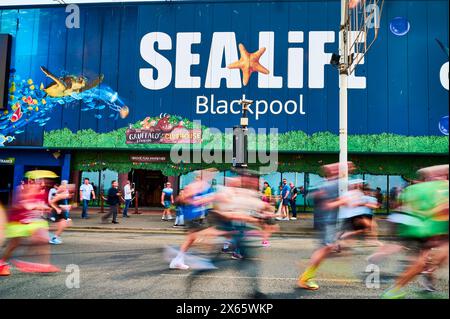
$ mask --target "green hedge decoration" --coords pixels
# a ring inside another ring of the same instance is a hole
[[[217,164],[205,164],[185,163],[175,164],[169,161],[160,163],[132,163],[129,159],[130,152],[113,152],[109,151],[99,152],[79,151],[74,154],[73,161],[74,169],[82,171],[97,171],[105,169],[109,169],[121,173],[126,173],[134,169],[161,170],[164,175],[169,176],[178,176],[196,170],[214,167],[222,171],[231,169],[231,164],[227,163]],[[356,169],[354,174],[366,173],[376,175],[400,175],[410,179],[416,178],[416,172],[419,168],[435,165],[448,163],[448,156],[424,156],[416,155],[412,156],[406,155],[383,155],[349,154],[349,160],[355,163]],[[315,173],[321,175],[321,166],[325,164],[337,162],[339,160],[337,154],[279,154],[277,172],[304,172]],[[262,164],[252,164],[248,167],[252,169],[257,169]],[[145,155],[145,153],[134,152],[133,155]],[[167,159],[170,155],[166,153]]]
[[[356,153],[398,153],[421,154],[448,154],[449,136],[410,136],[382,133],[383,134],[360,135],[348,135],[348,151]],[[53,148],[88,149],[115,149],[152,150],[170,150],[171,144],[125,144],[125,138],[126,127],[105,133],[98,133],[90,129],[77,131],[75,134],[65,127],[64,129],[45,132],[43,146]],[[282,152],[339,152],[339,136],[328,132],[321,132],[308,135],[301,131],[291,131],[278,135],[278,150]],[[232,134],[218,133],[211,133],[209,129],[202,126],[203,141],[201,147],[213,147],[218,150],[230,150],[232,146]],[[249,138],[249,150],[259,150],[258,143],[268,148],[271,139],[265,135],[259,135],[258,138]],[[188,143],[182,146],[187,149],[192,148]],[[185,119],[187,126],[191,127],[192,123]],[[139,127],[136,122],[133,127]]]

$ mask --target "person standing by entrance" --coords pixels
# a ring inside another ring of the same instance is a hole
[[[113,179],[111,188],[108,191],[107,199],[107,203],[109,206],[109,213],[102,217],[102,221],[105,222],[112,214],[113,218],[112,223],[114,224],[118,224],[117,218],[118,210],[118,206],[120,202],[120,198],[121,194],[118,187],[118,183],[115,179],[114,181]]]
[[[173,190],[171,187],[171,183],[167,182],[165,187],[162,191],[161,200],[161,204],[163,205],[164,209],[162,219],[163,220],[167,221],[168,220],[172,220],[173,218],[171,215],[170,208],[171,206],[174,202],[173,194]]]
[[[296,204],[296,200],[298,193],[297,189],[293,183],[291,181],[290,186],[290,204],[292,212],[292,218],[291,216],[290,220],[297,220]]]
[[[125,204],[123,212],[123,217],[125,218],[129,218],[128,213],[128,209],[130,205],[132,198],[132,194],[134,191],[135,190],[131,188],[129,179],[128,181],[127,179],[126,185],[124,187],[124,196]]]
[[[93,200],[95,200],[95,195],[94,190],[92,186],[89,182],[89,178],[85,178],[84,181],[84,185],[83,183],[80,187],[80,200],[82,203],[83,207],[82,212],[82,216],[81,214],[82,219],[87,219],[89,218],[88,213],[88,206],[90,199],[91,201],[91,195]]]

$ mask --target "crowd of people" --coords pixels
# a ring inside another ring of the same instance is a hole
[[[307,266],[299,276],[297,286],[311,291],[319,289],[316,279],[320,266],[331,255],[352,247],[354,239],[362,237],[377,247],[377,251],[366,258],[369,262],[374,263],[402,251],[415,255],[413,261],[381,297],[386,298],[403,298],[405,294],[404,288],[414,277],[421,275],[425,290],[434,291],[434,274],[448,259],[449,246],[448,241],[448,165],[434,166],[417,171],[420,178],[397,194],[398,202],[394,213],[390,214],[388,220],[392,228],[392,237],[397,239],[385,244],[378,239],[378,227],[374,212],[381,205],[376,190],[371,190],[363,180],[350,178],[347,192],[339,194],[339,163],[322,166],[325,181],[309,194],[314,202],[314,213],[319,221],[321,238],[320,245],[313,253]],[[173,221],[172,213],[176,212],[174,226],[187,228],[187,234],[181,247],[167,247],[165,253],[169,269],[207,271],[219,268],[220,260],[217,256],[229,253],[230,258],[241,262],[242,267],[252,279],[253,297],[257,298],[263,296],[257,278],[259,266],[258,247],[270,247],[270,237],[279,230],[279,222],[297,219],[296,202],[298,194],[306,195],[304,190],[283,179],[279,195],[274,195],[267,181],[260,190],[260,177],[257,172],[240,169],[236,171],[236,176],[226,178],[225,186],[217,185],[214,179],[217,171],[213,169],[199,171],[194,181],[185,187],[175,196],[170,183],[166,183],[161,195],[162,220]],[[75,186],[65,181],[53,185],[47,194],[45,182],[31,181],[20,185],[8,214],[0,208],[0,243],[6,240],[6,245],[0,260],[0,276],[10,275],[10,263],[25,272],[59,272],[58,268],[50,263],[50,244],[62,244],[61,235],[71,223],[70,212],[72,208],[70,202],[75,193]],[[101,218],[105,223],[112,216],[112,223],[117,223],[120,202],[124,201],[123,218],[127,217],[134,190],[129,180],[121,191],[117,181],[113,181],[105,199],[109,206],[109,212]],[[90,201],[97,197],[87,177],[79,189],[82,218],[89,218],[88,210]],[[12,258],[14,251],[28,240],[39,253],[33,254],[41,260],[34,262],[26,262]],[[201,255],[191,252],[193,248],[203,250]],[[349,161],[349,174],[355,168]]]

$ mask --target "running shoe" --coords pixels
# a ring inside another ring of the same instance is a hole
[[[405,291],[401,289],[395,288],[390,288],[382,294],[381,298],[384,299],[404,299],[406,295]]]
[[[206,270],[217,269],[217,267],[208,259],[192,255],[190,255],[186,258],[188,258],[187,262],[189,263],[189,267],[192,269],[199,270]]]
[[[298,284],[299,287],[303,289],[310,290],[317,290],[319,289],[319,285],[314,281],[311,279],[305,280],[299,279]]]
[[[432,273],[428,272],[422,272],[422,276],[420,278],[419,282],[427,292],[435,292],[436,290],[436,288],[434,286],[434,282]]]
[[[10,271],[9,265],[6,263],[2,264],[0,264],[0,276],[7,276],[11,274]]]
[[[235,252],[234,251],[231,257],[231,258],[235,260],[239,260],[243,259],[243,256],[240,254]]]
[[[269,241],[265,240],[262,241],[262,246],[265,247],[269,247],[270,245]]]
[[[55,217],[50,217],[50,219],[49,217],[50,221],[55,222],[56,221]]]
[[[291,217],[290,220],[297,220],[297,218],[295,217]]]
[[[176,269],[185,270],[189,269],[189,266],[185,264],[178,260],[175,260],[175,259],[170,263],[169,268],[172,269]]]
[[[62,244],[62,240],[59,238],[55,236],[54,237],[53,236],[49,242],[50,244],[57,245]]]
[[[62,271],[57,267],[53,265],[49,264],[43,264],[27,262],[22,261],[18,260],[13,260],[11,261],[18,270],[22,272],[31,273],[54,273]]]
[[[233,250],[228,247],[229,248],[224,248],[224,247],[221,249],[222,253],[230,254],[233,253]]]

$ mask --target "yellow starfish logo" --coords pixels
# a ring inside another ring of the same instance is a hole
[[[240,58],[238,61],[234,62],[227,66],[228,69],[241,69],[243,76],[243,85],[245,86],[248,84],[250,77],[253,72],[260,72],[264,74],[269,74],[269,70],[268,70],[259,63],[259,59],[266,50],[264,47],[253,53],[249,53],[246,49],[243,44],[239,44]]]

